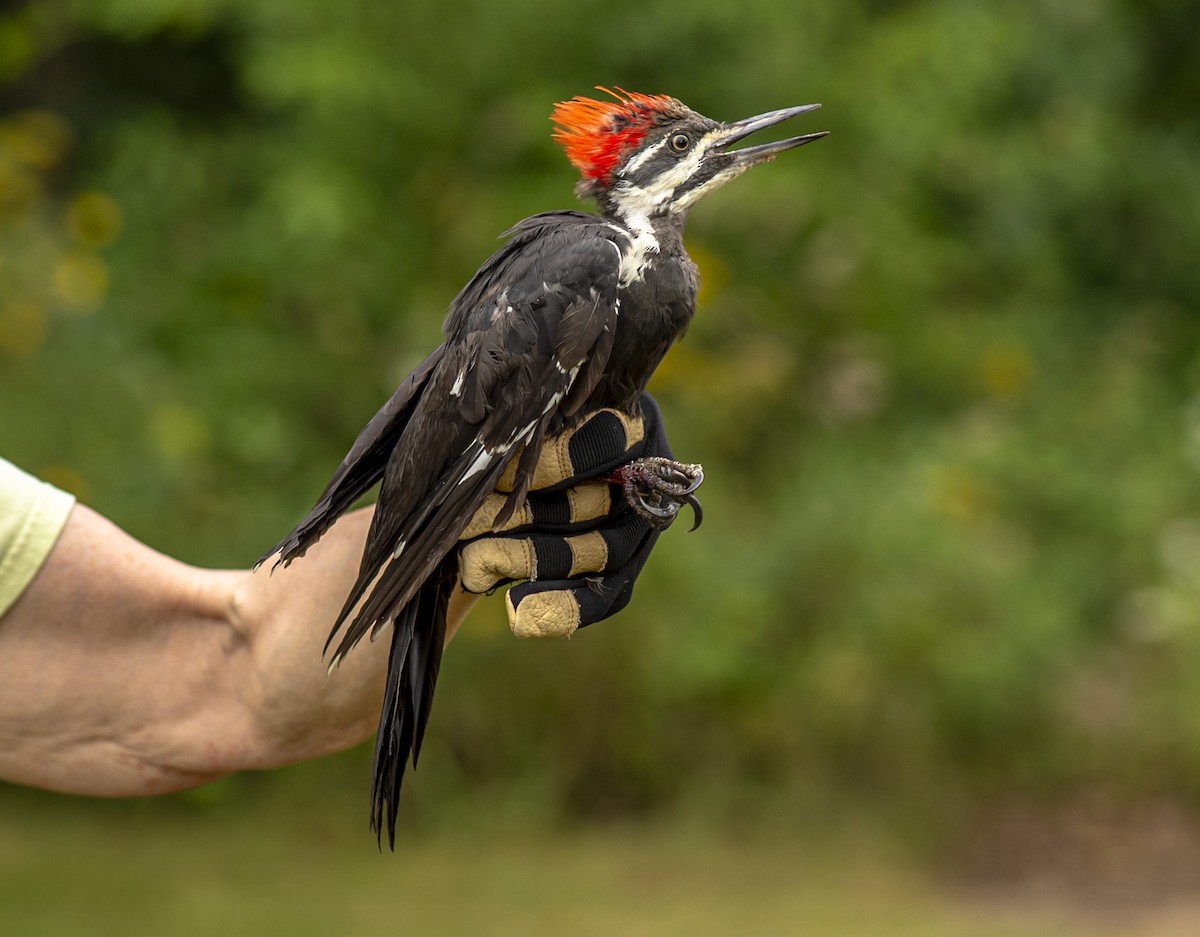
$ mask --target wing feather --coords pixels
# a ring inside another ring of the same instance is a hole
[[[511,460],[519,458],[514,487],[497,524],[524,499],[543,439],[562,424],[564,401],[570,400],[574,412],[586,398],[607,364],[617,319],[617,254],[606,237],[573,224],[569,230],[529,228],[492,259],[460,294],[446,324],[448,342],[389,460],[358,578],[329,637],[337,661],[360,640],[394,621],[445,557]],[[583,388],[574,389],[583,374]]]

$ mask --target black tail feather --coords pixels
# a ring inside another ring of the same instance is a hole
[[[462,457],[454,469],[438,482],[421,503],[406,519],[397,536],[407,541],[402,556],[386,558],[379,569],[365,570],[351,589],[327,640],[326,650],[333,646],[333,660],[341,660],[365,636],[399,610],[413,604],[420,588],[435,572],[447,556],[455,556],[454,545],[505,466],[499,459],[492,468],[462,480],[471,457]]]
[[[399,796],[407,764],[410,758],[415,768],[429,717],[445,639],[447,607],[457,574],[457,560],[452,553],[423,584],[395,621],[383,706],[375,742],[370,820],[381,846],[385,828],[390,849],[394,849]]]

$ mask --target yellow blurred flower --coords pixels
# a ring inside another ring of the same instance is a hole
[[[929,486],[929,500],[933,511],[963,523],[971,523],[979,520],[991,512],[991,497],[983,481],[968,470],[956,467],[943,466],[937,468],[932,475]]]
[[[792,383],[795,369],[795,357],[791,349],[783,344],[752,336],[736,347],[727,349],[724,356],[713,355],[697,345],[684,342],[674,346],[656,370],[651,380],[651,392],[661,392],[681,387],[698,399],[709,398],[741,402],[775,394]]]
[[[52,464],[43,467],[36,473],[42,480],[56,487],[73,495],[80,500],[85,500],[90,496],[91,488],[85,478],[77,471],[69,466],[58,464]]]
[[[701,244],[691,244],[689,248],[689,254],[698,268],[700,281],[699,304],[707,303],[724,291],[729,280],[729,270],[719,257]]]
[[[55,265],[52,282],[54,294],[66,307],[79,312],[91,312],[97,308],[107,293],[109,282],[108,269],[102,259],[90,251],[72,250],[64,254]]]
[[[211,442],[211,430],[201,414],[193,408],[179,403],[169,402],[159,405],[150,416],[149,434],[157,450],[170,460],[183,460],[205,453]]]
[[[1020,395],[1029,387],[1034,377],[1034,366],[1031,358],[1024,348],[1013,344],[1000,344],[986,348],[980,358],[979,365],[984,391],[994,398],[1011,399]]]
[[[94,248],[102,247],[112,242],[120,233],[123,222],[123,214],[118,204],[108,196],[98,191],[85,191],[75,196],[67,210],[66,217],[66,225],[73,238],[82,245]]]
[[[718,363],[693,344],[679,343],[673,347],[653,374],[651,381],[653,390],[661,391],[668,388],[679,386],[694,386],[702,389],[710,387],[713,383],[719,380]]]
[[[0,159],[42,170],[50,168],[61,162],[73,139],[73,133],[69,124],[61,116],[48,111],[30,110],[16,114],[0,123]]]
[[[16,226],[24,223],[44,192],[38,175],[0,158],[0,226]]]
[[[25,299],[9,299],[0,306],[0,352],[13,357],[28,357],[37,352],[45,341],[48,329],[47,315],[43,306],[31,300]]]

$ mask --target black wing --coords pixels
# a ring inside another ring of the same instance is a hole
[[[509,512],[524,498],[542,440],[585,400],[607,364],[617,323],[620,249],[616,230],[583,213],[555,213],[525,221],[456,298],[446,322],[446,338],[388,460],[359,575],[329,640],[346,624],[333,658],[335,663],[368,632],[376,633],[394,619],[455,545],[460,534],[512,459],[519,459]]]

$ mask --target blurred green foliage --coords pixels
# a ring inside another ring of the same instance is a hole
[[[415,797],[430,801],[446,791],[535,803],[555,816],[638,814],[693,804],[735,816],[754,808],[800,810],[816,790],[921,809],[984,801],[1002,791],[1057,792],[1098,783],[1124,794],[1200,798],[1200,167],[1200,6],[1169,0],[1035,0],[1020,5],[918,0],[748,0],[723,7],[671,0],[414,4],[283,0],[38,0],[0,14],[0,453],[72,491],[153,546],[197,564],[245,566],[305,512],[357,431],[407,370],[436,344],[445,306],[511,222],[538,210],[572,206],[573,172],[548,138],[550,104],[600,84],[673,94],[718,119],[819,99],[826,107],[802,127],[834,134],[736,182],[694,211],[688,241],[706,284],[695,325],[654,381],[678,453],[707,467],[704,531],[664,537],[629,611],[567,643],[517,644],[492,609],[466,630],[450,652]]]

